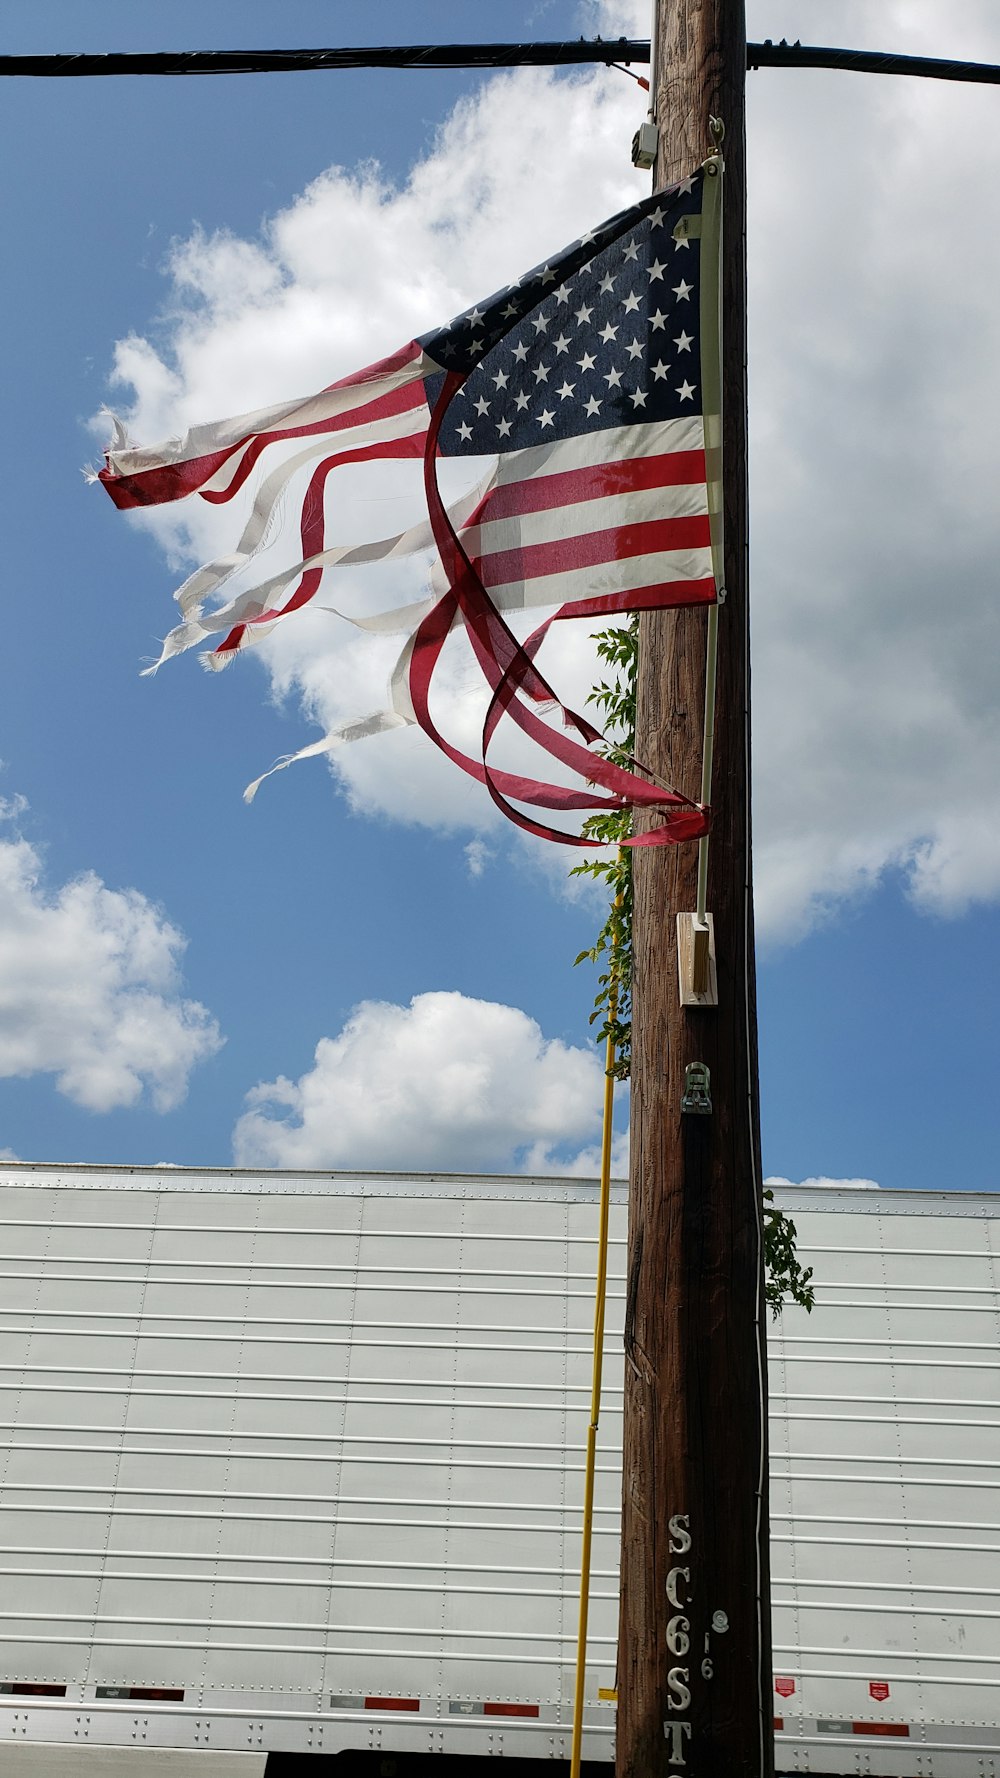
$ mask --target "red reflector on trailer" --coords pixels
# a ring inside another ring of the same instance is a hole
[[[852,1732],[857,1735],[865,1735],[899,1737],[908,1737],[910,1733],[909,1725],[892,1723],[876,1722],[860,1722],[854,1721],[852,1725]]]
[[[67,1688],[65,1684],[61,1684],[37,1682],[12,1682],[0,1684],[0,1692],[7,1694],[22,1696],[42,1696],[65,1697]]]
[[[418,1712],[420,1708],[420,1700],[416,1698],[390,1698],[367,1696],[364,1700],[364,1709],[391,1710]]]
[[[535,1704],[504,1702],[486,1702],[483,1707],[484,1715],[511,1717],[526,1717],[537,1718],[540,1713],[540,1706]]]
[[[773,1726],[775,1732],[784,1730],[784,1722],[782,1717],[775,1716],[773,1719]]]

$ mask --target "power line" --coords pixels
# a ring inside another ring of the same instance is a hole
[[[304,49],[28,55],[0,55],[0,76],[50,78],[130,76],[179,76],[378,69],[492,69],[522,66],[566,66],[594,64],[650,63],[649,40],[599,39],[530,43],[492,43]],[[878,52],[765,42],[747,44],[747,68],[798,67],[833,69],[1000,85],[1000,65]]]
[[[783,39],[778,45],[766,40],[762,43],[747,43],[747,65],[750,70],[765,67],[801,67],[834,69],[1000,85],[1000,65],[938,58],[911,56],[891,53],[804,46],[800,43],[789,44]]]
[[[0,75],[56,77],[143,75],[179,76],[365,69],[470,69],[649,61],[649,42],[624,39],[527,43],[490,43],[305,49],[42,55],[38,56],[0,55]]]

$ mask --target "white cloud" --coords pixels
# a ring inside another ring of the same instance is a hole
[[[487,865],[495,858],[495,853],[482,838],[477,836],[465,846],[464,851],[467,869],[470,877],[477,879],[483,875]]]
[[[917,905],[945,914],[1000,897],[1000,730],[995,687],[1000,608],[996,585],[996,412],[1000,406],[1000,229],[994,226],[1000,147],[992,89],[837,73],[764,69],[749,77],[750,342],[754,621],[756,874],[760,933],[790,938],[898,869]],[[312,388],[368,361],[508,279],[646,187],[628,164],[627,145],[645,102],[632,83],[599,70],[561,79],[538,70],[500,75],[456,108],[405,185],[393,186],[375,167],[328,170],[251,241],[196,234],[173,253],[166,352],[136,338],[118,348],[117,377],[135,391],[132,431],[149,441],[199,419]],[[314,612],[285,625],[265,648],[272,689],[323,727],[381,704],[394,644],[359,639],[334,617]],[[396,732],[339,753],[332,768],[354,805],[402,820],[489,830],[499,819],[483,795],[413,732]],[[813,3],[808,12],[811,39],[1000,60],[1000,25],[994,5],[899,4]],[[334,527],[338,540],[398,530],[415,512],[414,478],[376,465],[338,483]],[[342,578],[320,596],[350,608],[397,603],[422,591],[421,564]],[[231,536],[231,522],[199,505],[195,512],[144,517],[178,556],[204,558]],[[473,752],[482,711],[458,650],[442,673],[444,725]],[[750,35],[801,34],[801,5],[751,0]],[[592,675],[586,642],[561,635],[559,681],[578,700]],[[600,8],[601,30],[646,32],[649,8],[639,1]]]
[[[254,1088],[234,1133],[234,1154],[238,1165],[273,1167],[341,1167],[587,1173],[590,1167],[579,1164],[581,1143],[591,1145],[600,1127],[604,1077],[597,1052],[545,1038],[537,1023],[517,1008],[470,998],[458,992],[430,992],[416,996],[407,1007],[369,1000],[357,1006],[338,1036],[318,1042],[313,1066],[296,1082],[283,1078]]]
[[[180,997],[178,961],[185,940],[138,890],[111,890],[90,872],[52,890],[44,885],[40,855],[26,840],[16,837],[0,840],[0,1078],[54,1073],[59,1091],[83,1108],[100,1113],[135,1104],[147,1090],[157,1111],[169,1111],[185,1097],[190,1069],[220,1048],[218,1027],[202,1005]]]

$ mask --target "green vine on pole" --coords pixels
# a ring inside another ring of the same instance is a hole
[[[589,961],[601,967],[590,1025],[600,1025],[595,1035],[600,1044],[613,1036],[616,1060],[612,1071],[617,1079],[628,1080],[631,1071],[632,961],[632,851],[620,843],[631,833],[631,811],[623,810],[591,816],[581,831],[597,845],[617,848],[611,856],[588,860],[570,869],[573,876],[586,876],[606,884],[610,909],[593,945],[580,953],[574,962]],[[598,655],[610,671],[591,691],[587,700],[600,709],[605,732],[609,735],[608,757],[618,764],[631,768],[635,739],[638,644],[638,617],[632,616],[627,625],[611,628],[596,635]],[[772,1189],[763,1188],[765,1296],[774,1317],[788,1300],[811,1312],[815,1298],[812,1267],[803,1267],[797,1258],[795,1222],[774,1205]]]

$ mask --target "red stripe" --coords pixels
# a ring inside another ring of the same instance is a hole
[[[364,1700],[364,1708],[378,1710],[393,1710],[413,1712],[420,1711],[420,1700],[416,1698],[389,1698],[368,1696]]]
[[[486,586],[507,585],[645,555],[652,555],[672,550],[706,547],[711,543],[708,515],[696,515],[690,517],[661,519],[613,527],[553,541],[488,553],[476,561],[476,570]]]
[[[361,447],[323,459],[313,473],[304,505],[301,529],[303,560],[321,552],[325,545],[325,526],[321,497],[326,478],[333,469],[345,463],[422,456],[426,434],[420,433],[384,444]],[[213,652],[220,656],[238,651],[248,628],[272,622],[291,611],[299,609],[313,598],[322,581],[324,570],[323,564],[305,570],[283,606],[268,608],[253,617],[238,622]]]
[[[667,453],[655,456],[622,459],[549,474],[542,473],[530,479],[500,485],[486,497],[482,514],[484,518],[503,518],[651,488],[681,485],[705,485],[707,477],[704,450]]]
[[[541,1710],[538,1704],[529,1704],[502,1702],[487,1703],[483,1707],[484,1715],[507,1717],[527,1717],[538,1718]]]
[[[265,447],[275,441],[331,434],[419,408],[425,401],[423,380],[417,379],[370,400],[361,399],[356,406],[340,414],[303,425],[290,425],[259,434],[249,433],[236,442],[204,455],[122,476],[108,466],[99,472],[99,477],[118,508],[164,503],[198,490],[239,451],[247,452],[226,489],[206,493],[205,498],[220,502],[229,499],[243,483]],[[371,371],[364,373],[367,382],[373,381]],[[331,388],[349,386],[350,379]],[[372,368],[382,373],[383,365]]]
[[[403,386],[359,409],[353,409],[333,419],[323,419],[304,426],[293,427],[253,436],[244,456],[229,483],[222,490],[204,490],[201,497],[216,504],[228,501],[243,485],[266,447],[274,442],[317,436],[331,435],[341,430],[352,429],[422,407],[424,399],[422,382]],[[406,440],[390,440],[390,444],[415,441],[421,454],[425,430],[406,435]],[[370,448],[375,455],[381,454],[382,446],[377,441]],[[344,460],[351,461],[351,453],[345,453]]]
[[[413,641],[409,686],[418,723],[447,756],[487,788],[493,801],[518,826],[541,837],[580,847],[592,843],[586,838],[541,824],[513,807],[510,798],[556,810],[589,807],[653,806],[664,818],[664,825],[627,839],[625,845],[659,845],[699,836],[708,831],[710,814],[677,793],[652,785],[545,726],[519,701],[518,690],[533,698],[549,698],[561,712],[564,723],[589,740],[600,738],[589,721],[563,707],[534,667],[532,650],[540,640],[539,634],[522,648],[492,603],[450,523],[437,485],[435,456],[442,415],[461,379],[449,372],[432,415],[425,453],[425,491],[433,532],[451,588],[417,628]],[[494,695],[483,730],[483,757],[481,765],[447,742],[431,719],[428,698],[435,667],[455,615],[460,609],[470,642]],[[493,730],[502,713],[508,712],[525,732],[587,780],[591,788],[584,792],[487,768],[486,753]],[[613,791],[610,798],[597,795],[596,786]]]
[[[715,578],[707,577],[699,580],[678,580],[631,589],[613,594],[600,595],[584,600],[568,602],[555,613],[555,618],[582,618],[642,610],[666,609],[684,606],[714,603],[716,598]]]
[[[860,1722],[854,1721],[852,1725],[852,1732],[856,1735],[864,1735],[898,1737],[909,1737],[910,1731],[909,1725],[904,1724],[877,1722]]]

